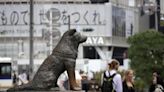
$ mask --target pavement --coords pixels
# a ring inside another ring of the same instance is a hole
[[[73,91],[69,90],[65,91],[30,91],[24,90],[26,91],[9,91],[12,92],[86,92],[84,91]],[[0,91],[1,92],[6,92],[6,90],[1,91],[3,90]]]

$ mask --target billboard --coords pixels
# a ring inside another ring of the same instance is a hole
[[[111,36],[111,17],[111,9],[110,4],[106,5],[93,5],[67,4],[35,4],[34,7],[34,37],[42,37],[50,31],[55,35],[56,33],[59,35],[63,34],[69,27],[68,25],[70,24],[70,28],[75,28],[79,31],[81,31],[86,34],[92,36]],[[0,5],[1,10],[0,11],[0,27],[1,25],[0,33],[0,37],[11,37],[9,36],[16,37],[28,37],[29,35],[29,13],[30,15],[29,5],[24,4],[22,5],[18,5],[14,4],[12,5],[5,4],[7,5]],[[68,15],[69,16],[71,17],[69,19]]]

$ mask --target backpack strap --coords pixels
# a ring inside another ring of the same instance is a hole
[[[114,74],[109,76],[108,79],[108,81],[111,81],[111,79],[113,83],[113,80],[114,76],[118,73],[114,73]]]
[[[110,72],[106,71],[105,71],[103,75],[103,81],[107,81],[109,77],[105,74]]]
[[[111,75],[111,78],[115,78],[113,77],[118,73],[113,73],[115,74]]]
[[[110,73],[107,69],[105,72],[104,70],[103,76],[104,78],[108,78],[110,75]]]

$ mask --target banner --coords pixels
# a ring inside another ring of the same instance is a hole
[[[111,23],[109,20],[111,16],[111,7],[107,7],[111,5],[83,5],[77,4],[79,5],[73,4],[37,4],[35,5],[34,6],[34,37],[41,37],[48,33],[45,33],[50,31],[51,34],[56,34],[57,32],[60,36],[61,35],[69,28],[69,24],[70,24],[70,28],[76,28],[77,30],[87,34],[87,35],[94,36],[98,36],[96,35],[103,36],[111,36],[111,27],[109,27]],[[0,11],[0,28],[1,26],[0,33],[0,37],[11,37],[9,36],[16,37],[28,37],[29,35],[29,16],[30,14],[29,5],[24,4],[22,5],[17,5],[15,4],[11,5],[5,4],[7,5],[0,5],[1,10]],[[69,21],[69,17],[67,16],[70,16],[70,23]]]

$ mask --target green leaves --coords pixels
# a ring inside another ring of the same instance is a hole
[[[150,81],[152,74],[152,73],[154,70],[161,71],[161,72],[164,77],[164,71],[163,73],[164,65],[164,34],[158,32],[154,30],[148,30],[141,33],[135,34],[135,35],[128,38],[127,41],[130,45],[130,48],[128,50],[128,54],[131,61],[130,65],[132,69],[134,69],[136,73],[136,77],[138,77],[142,79],[146,82]],[[145,75],[148,76],[150,77],[145,77]]]

